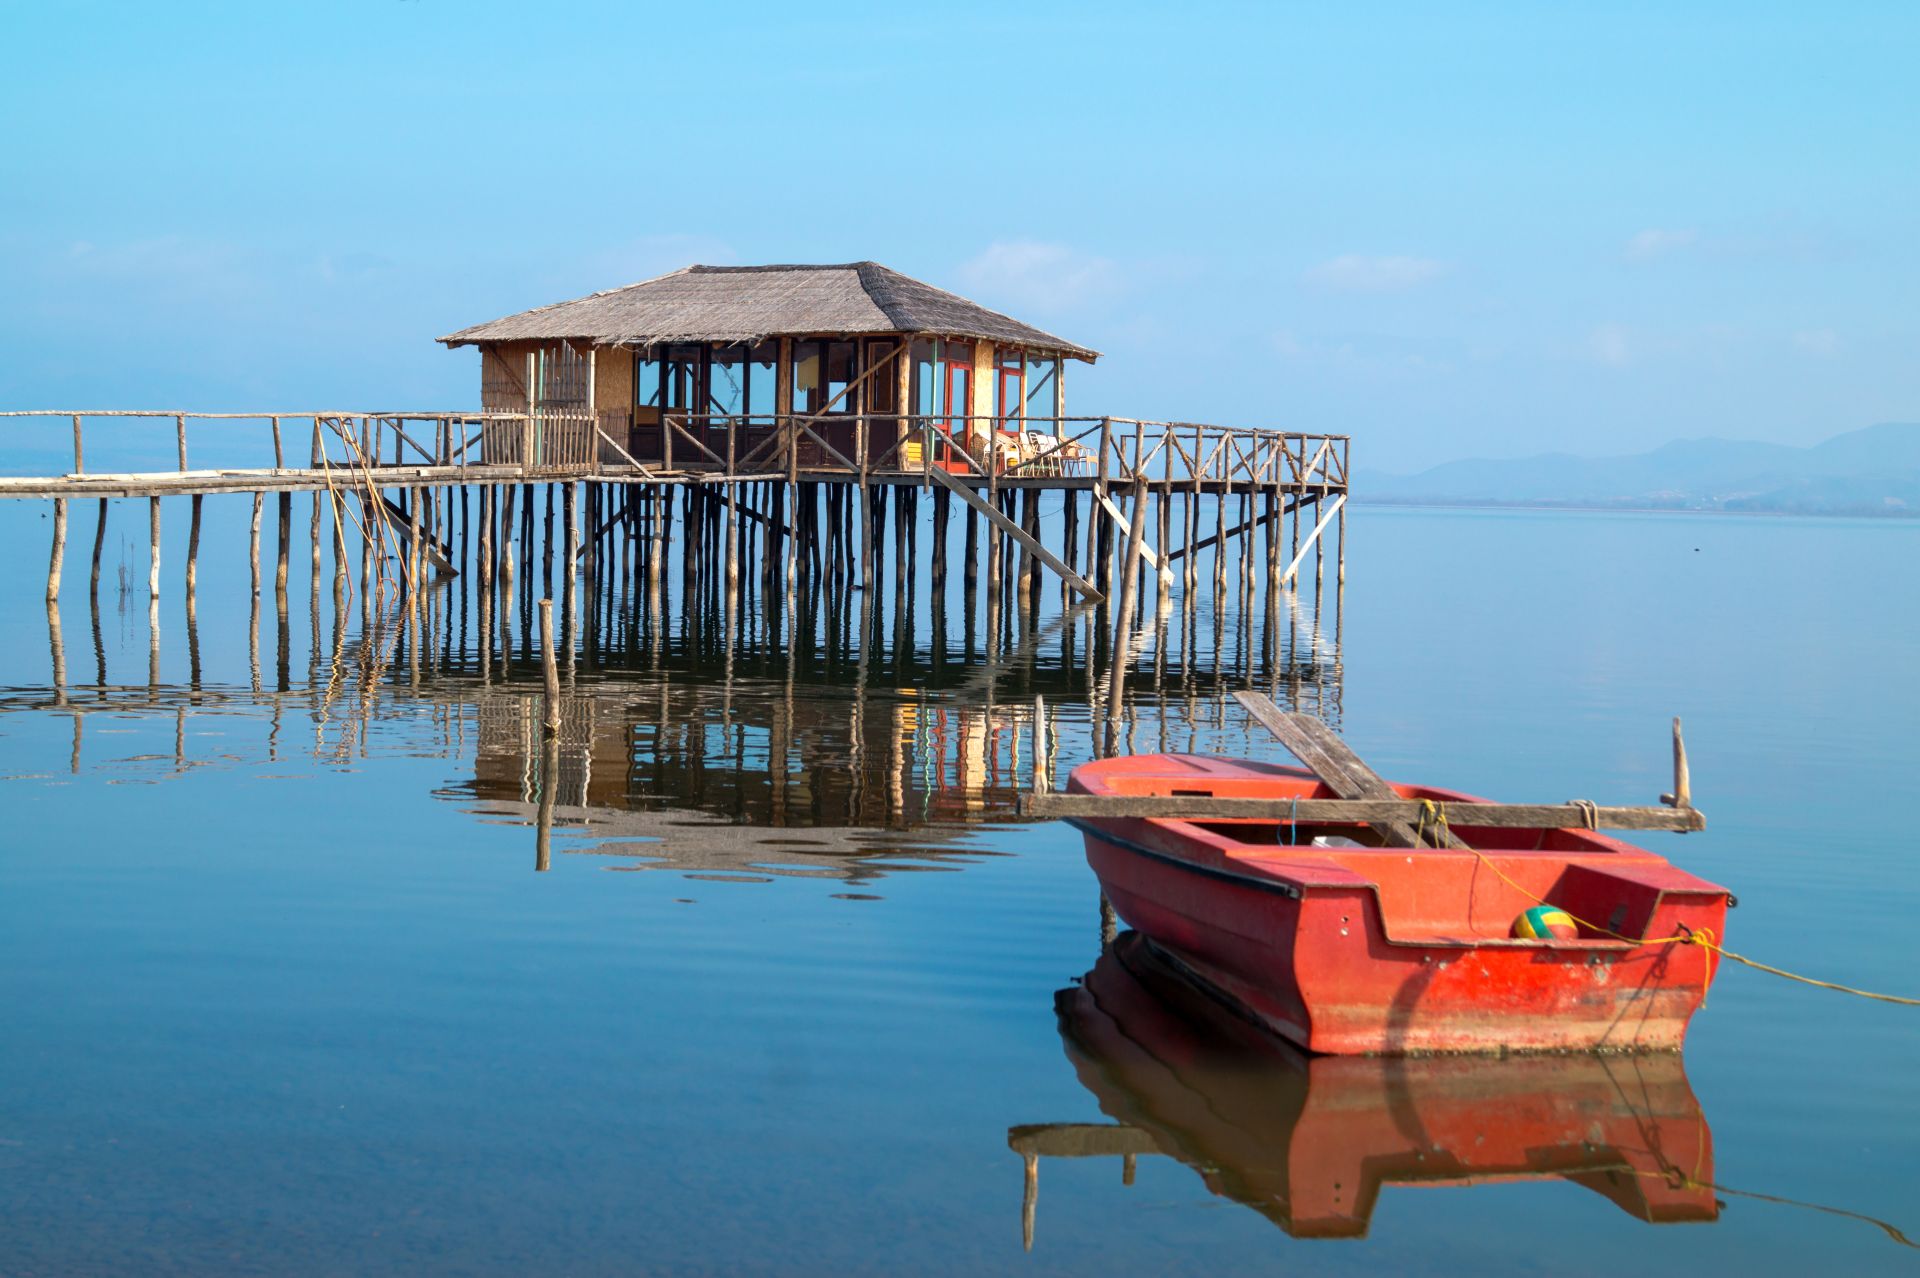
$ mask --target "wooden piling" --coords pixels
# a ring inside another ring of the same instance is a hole
[[[1346,578],[1345,539],[1346,505],[1343,501],[1338,511],[1336,527],[1337,537],[1337,585],[1344,586]]]
[[[53,502],[53,522],[52,541],[45,599],[49,605],[56,603],[59,595],[67,525],[67,501],[56,497]]]
[[[161,552],[161,498],[152,495],[149,499],[150,530],[149,599],[157,601],[160,587]]]
[[[197,587],[197,570],[202,521],[203,494],[194,493],[190,499],[190,528],[186,575],[186,588],[189,601],[193,600]]]
[[[543,722],[543,736],[550,738],[558,736],[561,726],[560,690],[552,614],[552,599],[544,598],[538,602],[542,661],[545,684],[545,698]]]
[[[106,526],[108,514],[109,498],[99,498],[95,537],[92,550],[90,574],[90,597],[97,598]]]
[[[1135,601],[1137,570],[1143,546],[1149,485],[1140,470],[1138,460],[1142,456],[1143,427],[1135,423],[1135,464],[1132,487],[1133,495],[1127,551],[1120,570],[1121,595],[1116,613],[1106,711],[1105,753],[1111,755],[1118,750],[1123,720],[1126,670],[1131,658],[1132,613]]]
[[[277,532],[278,541],[275,579],[276,593],[284,594],[288,581],[292,510],[292,495],[290,491],[283,491],[277,495],[277,511],[278,515]]]
[[[260,536],[263,499],[264,495],[256,490],[252,495],[249,549],[249,558],[251,594],[256,600],[260,593]]]

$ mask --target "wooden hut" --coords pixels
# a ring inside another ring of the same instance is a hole
[[[995,433],[1049,432],[1065,417],[1063,364],[1070,359],[1096,361],[1098,353],[870,261],[839,265],[692,266],[643,282],[522,312],[440,337],[448,347],[475,345],[482,351],[482,406],[503,423],[487,433],[484,461],[557,467],[624,462],[691,470],[714,468],[753,452],[793,419],[808,419],[801,460],[811,468],[920,469],[923,437],[942,455],[963,447],[977,459],[987,455]],[[930,422],[934,430],[924,435],[909,424]]]

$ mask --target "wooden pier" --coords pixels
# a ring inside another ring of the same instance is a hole
[[[893,443],[862,466],[821,440],[822,414],[761,419],[667,415],[665,435],[689,443],[673,461],[639,462],[596,422],[570,422],[552,414],[460,413],[261,414],[55,410],[0,414],[71,425],[73,468],[65,474],[0,478],[0,497],[52,500],[54,515],[47,598],[60,596],[71,501],[98,500],[89,589],[96,589],[108,500],[148,501],[149,595],[161,594],[161,501],[184,498],[191,512],[184,588],[196,586],[204,498],[240,494],[253,501],[248,552],[257,587],[265,496],[276,496],[275,588],[284,588],[294,550],[293,495],[311,493],[305,551],[317,566],[325,543],[343,577],[351,551],[361,552],[361,587],[406,603],[431,579],[473,572],[483,585],[550,575],[557,557],[570,591],[583,577],[606,588],[623,575],[644,594],[674,566],[688,582],[712,580],[732,607],[754,594],[813,604],[826,591],[893,589],[897,598],[917,591],[922,558],[932,596],[945,598],[952,559],[960,558],[965,587],[1011,615],[1037,611],[1046,578],[1058,581],[1062,599],[1140,609],[1149,593],[1195,600],[1210,569],[1213,588],[1252,606],[1312,577],[1317,594],[1331,549],[1336,580],[1343,580],[1348,441],[1343,437],[1103,417],[1021,420],[1021,451],[980,457],[954,443],[952,419],[885,419]],[[104,421],[158,429],[177,457],[174,469],[87,470],[86,427]],[[530,441],[555,438],[573,424],[602,444],[571,460],[549,460]],[[504,436],[519,437],[532,460],[486,460]],[[193,466],[202,436],[215,432],[222,466]],[[1040,517],[1042,495],[1059,499],[1051,518]]]

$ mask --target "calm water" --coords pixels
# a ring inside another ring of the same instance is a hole
[[[509,611],[507,661],[468,598],[442,595],[419,642],[322,589],[315,611],[299,542],[284,636],[269,591],[251,643],[241,499],[213,500],[195,626],[187,626],[173,544],[154,646],[144,596],[144,509],[115,507],[97,628],[83,581],[92,509],[78,506],[57,668],[40,599],[45,509],[0,506],[10,561],[0,567],[0,1025],[0,1271],[7,1274],[1432,1272],[1912,1272],[1920,1256],[1874,1219],[1920,1234],[1919,1014],[1728,969],[1679,1062],[1308,1063],[1181,999],[1126,942],[1103,956],[1097,891],[1072,831],[1007,819],[1032,765],[1033,696],[1046,696],[1057,775],[1087,754],[1087,624],[1047,615],[1037,638],[969,658],[960,635],[897,629],[886,598],[864,666],[826,640],[858,618],[819,616],[813,643],[724,643],[710,622],[635,632],[617,623],[572,662],[561,746],[544,758],[523,616]],[[1272,752],[1224,697],[1250,684],[1331,719],[1382,772],[1517,799],[1651,801],[1667,782],[1667,717],[1683,713],[1708,833],[1655,845],[1739,893],[1728,943],[1759,958],[1855,985],[1920,993],[1920,872],[1913,841],[1920,525],[1885,522],[1363,510],[1354,511],[1345,599],[1285,613],[1274,636],[1230,608],[1149,647],[1136,678],[1135,747]],[[1712,1192],[1669,1183],[1670,1166],[1711,1171]]]

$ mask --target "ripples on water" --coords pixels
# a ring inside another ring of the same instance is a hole
[[[941,610],[885,591],[810,608],[797,642],[753,601],[729,625],[713,597],[667,606],[664,626],[617,592],[566,611],[560,738],[544,746],[530,593],[501,614],[446,586],[412,626],[305,576],[299,554],[284,624],[269,590],[252,614],[243,564],[204,563],[192,625],[171,595],[157,615],[104,582],[98,618],[72,583],[57,619],[42,615],[30,562],[4,568],[0,760],[12,834],[0,844],[0,1000],[13,1046],[0,1056],[0,1182],[13,1206],[0,1272],[1211,1272],[1250,1265],[1430,1272],[1739,1266],[1754,1272],[1905,1269],[1915,1255],[1874,1219],[1904,1220],[1920,1149],[1902,1064],[1920,1042],[1910,1014],[1728,975],[1698,1023],[1687,1061],[1310,1062],[1178,992],[1132,940],[1104,953],[1098,895],[1071,830],[1015,822],[1013,799],[1033,782],[1036,696],[1047,719],[1045,773],[1056,781],[1090,753],[1106,643],[1096,614],[1001,615],[993,644],[957,592]],[[1213,595],[1208,564],[1194,615],[1145,609],[1125,735],[1131,749],[1273,755],[1229,695],[1251,685],[1336,723],[1386,772],[1510,797],[1650,799],[1664,778],[1663,716],[1685,711],[1709,834],[1657,845],[1743,897],[1731,927],[1755,954],[1870,985],[1911,987],[1913,873],[1885,844],[1912,758],[1914,606],[1862,588],[1911,562],[1906,528],[1807,522],[1363,512],[1345,598],[1288,597],[1270,620]],[[1870,797],[1840,816],[1778,801],[1823,786],[1837,768]],[[1443,606],[1462,561],[1511,594],[1468,609]],[[0,510],[15,545],[43,531],[23,510]],[[1568,579],[1623,604],[1563,607]],[[1666,583],[1658,602],[1624,588],[1647,577]],[[1795,581],[1791,608],[1762,592]]]

